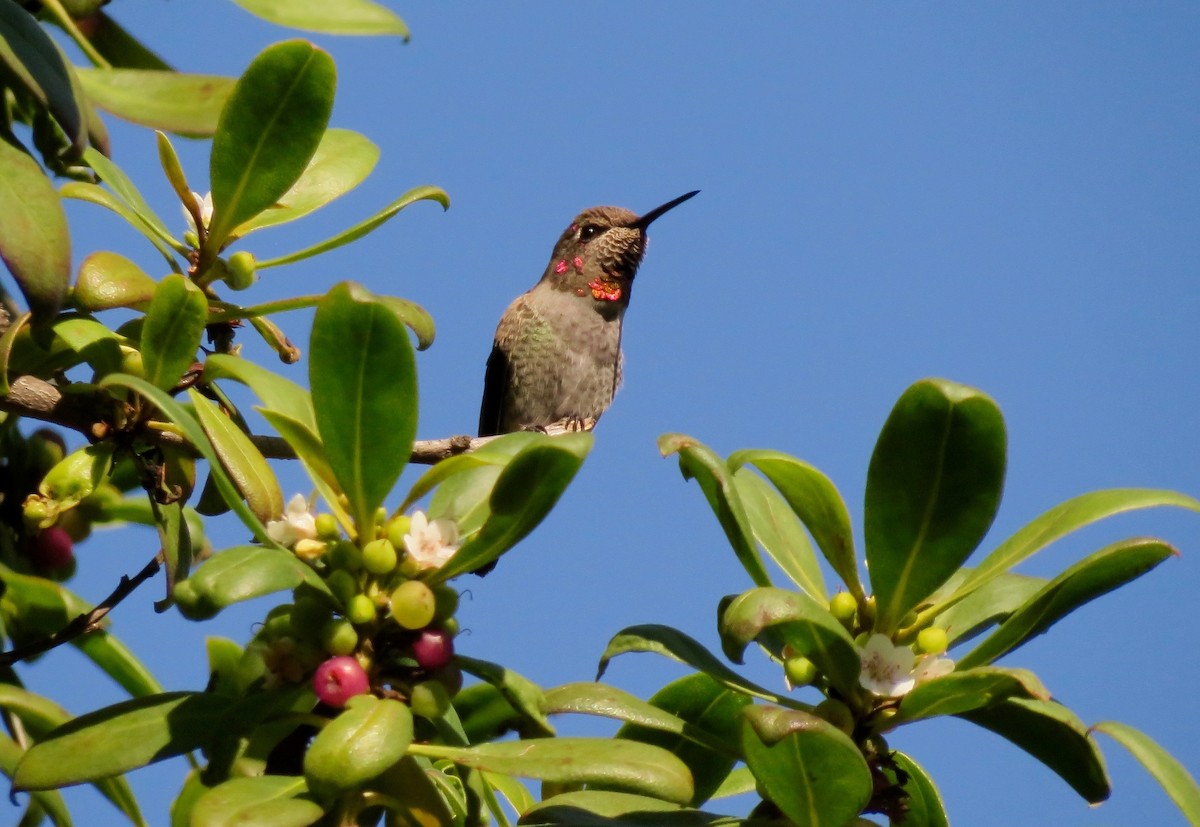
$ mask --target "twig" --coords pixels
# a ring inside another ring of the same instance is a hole
[[[161,551],[139,572],[131,578],[126,575],[122,575],[120,582],[111,594],[90,611],[77,616],[61,629],[43,638],[0,654],[0,667],[6,667],[72,641],[84,635],[100,630],[100,624],[106,615],[143,583],[157,573],[161,566]]]

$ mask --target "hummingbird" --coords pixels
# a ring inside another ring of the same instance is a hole
[[[621,325],[630,300],[633,281],[645,253],[647,227],[660,216],[697,194],[697,189],[638,216],[625,208],[606,206],[590,208],[577,215],[558,240],[543,275],[534,287],[513,301],[501,317],[487,363],[478,434],[482,437],[522,430],[591,430],[610,404],[622,378]]]

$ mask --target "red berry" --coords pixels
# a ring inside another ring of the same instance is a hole
[[[318,700],[328,705],[339,709],[343,707],[351,697],[363,694],[369,691],[369,681],[365,671],[356,658],[349,656],[337,656],[328,659],[319,665],[313,677],[313,686]]]
[[[437,669],[447,664],[453,659],[454,653],[452,637],[445,630],[434,627],[429,627],[421,631],[412,646],[414,657],[421,668],[430,670]]]
[[[73,561],[73,542],[67,531],[59,526],[55,525],[45,529],[38,533],[33,545],[33,563],[39,569],[45,571],[55,571],[67,567]]]

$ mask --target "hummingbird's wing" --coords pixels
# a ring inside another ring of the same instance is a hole
[[[511,385],[511,367],[507,354],[496,342],[487,361],[478,430],[478,436],[489,436],[502,433],[502,420],[507,394]]]

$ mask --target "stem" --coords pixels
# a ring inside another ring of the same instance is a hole
[[[58,0],[43,0],[43,7],[49,11],[58,25],[63,28],[90,61],[97,67],[108,69],[112,68],[111,64],[100,54],[78,28],[73,20]]]
[[[209,319],[210,323],[249,319],[276,313],[302,309],[316,306],[324,296],[318,295],[308,295],[273,301],[250,307],[240,307],[228,302],[216,301],[210,302],[210,307],[218,308],[218,312],[210,312]]]

